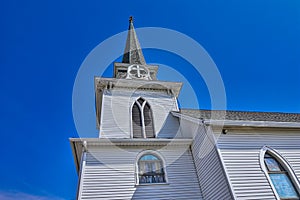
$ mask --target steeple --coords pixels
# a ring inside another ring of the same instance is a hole
[[[129,21],[129,25],[128,32],[125,49],[122,61],[122,63],[147,65],[146,64],[137,36],[133,25],[133,18],[134,17],[130,16]]]
[[[132,79],[137,80],[146,80],[148,81],[153,80],[157,80],[156,73],[157,75],[158,66],[156,65],[150,65],[146,64],[142,51],[141,47],[136,34],[133,24],[133,18],[132,15],[129,19],[129,25],[126,43],[125,50],[123,56],[122,62],[121,63],[117,62],[114,63],[114,78],[132,80]]]

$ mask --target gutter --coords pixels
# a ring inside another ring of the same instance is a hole
[[[190,121],[198,124],[202,122],[203,123],[206,125],[228,126],[233,126],[252,127],[264,127],[293,128],[300,128],[300,122],[286,122],[266,121],[262,121],[234,120],[225,120],[227,119],[222,120],[208,119],[196,118],[186,115],[182,114],[177,112],[171,111],[171,114],[176,117]]]
[[[254,121],[236,120],[204,120],[204,123],[208,125],[218,125],[222,124],[225,126],[241,126],[245,127],[249,126],[254,127],[266,127],[291,128],[300,128],[300,123],[298,122],[284,122],[266,121]]]

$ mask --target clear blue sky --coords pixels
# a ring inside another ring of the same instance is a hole
[[[39,1],[35,0],[23,1],[10,0],[1,2],[0,8],[1,46],[0,63],[1,121],[0,125],[2,161],[0,167],[0,199],[74,199],[76,194],[77,176],[68,137],[78,137],[72,115],[72,89],[77,72],[82,62],[89,52],[102,41],[111,36],[127,29],[129,15],[135,16],[135,27],[163,27],[179,31],[189,36],[201,44],[215,61],[223,78],[226,90],[228,109],[233,110],[266,111],[293,112],[300,113],[300,4],[298,0],[283,1],[279,0],[242,0],[218,1],[214,0],[186,1],[164,1],[158,0],[132,1],[102,1],[98,0],[76,1]],[[170,66],[185,63],[176,57],[165,52],[147,50],[144,54],[147,62],[158,62],[158,57],[164,57]],[[204,85],[198,84],[204,108],[209,109],[208,95]],[[93,98],[90,104],[94,104]]]

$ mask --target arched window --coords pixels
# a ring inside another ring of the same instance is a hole
[[[264,166],[263,168],[276,192],[276,195],[278,199],[290,200],[299,200],[299,187],[297,191],[296,185],[298,184],[294,174],[292,170],[286,161],[275,151],[270,148],[266,147],[264,147],[264,151],[263,162]]]
[[[162,160],[158,157],[152,154],[149,153],[144,155],[138,160],[138,183],[140,184],[159,183],[166,183],[165,172]]]
[[[155,137],[153,124],[153,120],[151,108],[147,101],[146,101],[142,98],[138,98],[140,99],[136,100],[132,108],[132,125],[133,137],[136,138],[153,138]]]

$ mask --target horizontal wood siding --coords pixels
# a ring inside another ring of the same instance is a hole
[[[141,151],[141,149],[137,147],[133,147],[129,146],[123,149],[116,147],[109,147],[97,147],[89,148],[89,152],[87,154],[85,167],[83,171],[81,199],[118,199],[122,200],[129,199],[151,199],[155,200],[160,199],[202,199],[197,176],[194,165],[191,153],[187,146],[178,146],[166,147],[156,151],[159,152],[166,162],[166,170],[168,182],[167,184],[146,185],[135,185],[135,164],[137,156]],[[155,150],[153,146],[146,146],[142,148]]]
[[[158,138],[183,138],[183,134],[182,136],[181,132],[178,118],[173,116],[171,113],[169,113],[166,118],[165,121],[157,135]]]
[[[131,134],[131,109],[134,102],[138,97],[142,97],[148,102],[151,107],[152,112],[153,116],[153,122],[155,134],[159,137],[166,137],[171,138],[175,136],[178,130],[179,125],[178,120],[169,116],[170,111],[174,111],[178,109],[175,98],[163,92],[135,91],[105,90],[103,94],[103,107],[101,116],[102,116],[100,128],[101,137],[114,138],[130,138]]]
[[[209,199],[217,200],[221,199],[224,200],[228,200],[233,199],[226,178],[226,176],[223,170],[222,165],[215,146],[214,138],[212,133],[206,130],[205,126],[199,126],[198,131],[194,138],[194,141],[192,145],[192,150],[195,164],[200,182],[202,192],[204,199],[211,200]]]
[[[225,135],[221,135],[219,138],[218,143],[219,150],[222,156],[223,161],[232,186],[236,199],[276,199],[269,183],[264,173],[261,168],[259,160],[260,152],[261,148],[265,145],[269,146],[277,151],[289,162],[299,180],[300,177],[300,133],[289,133],[289,131],[277,131],[265,133],[263,132],[255,132],[255,129],[252,134],[241,131],[230,132]]]

